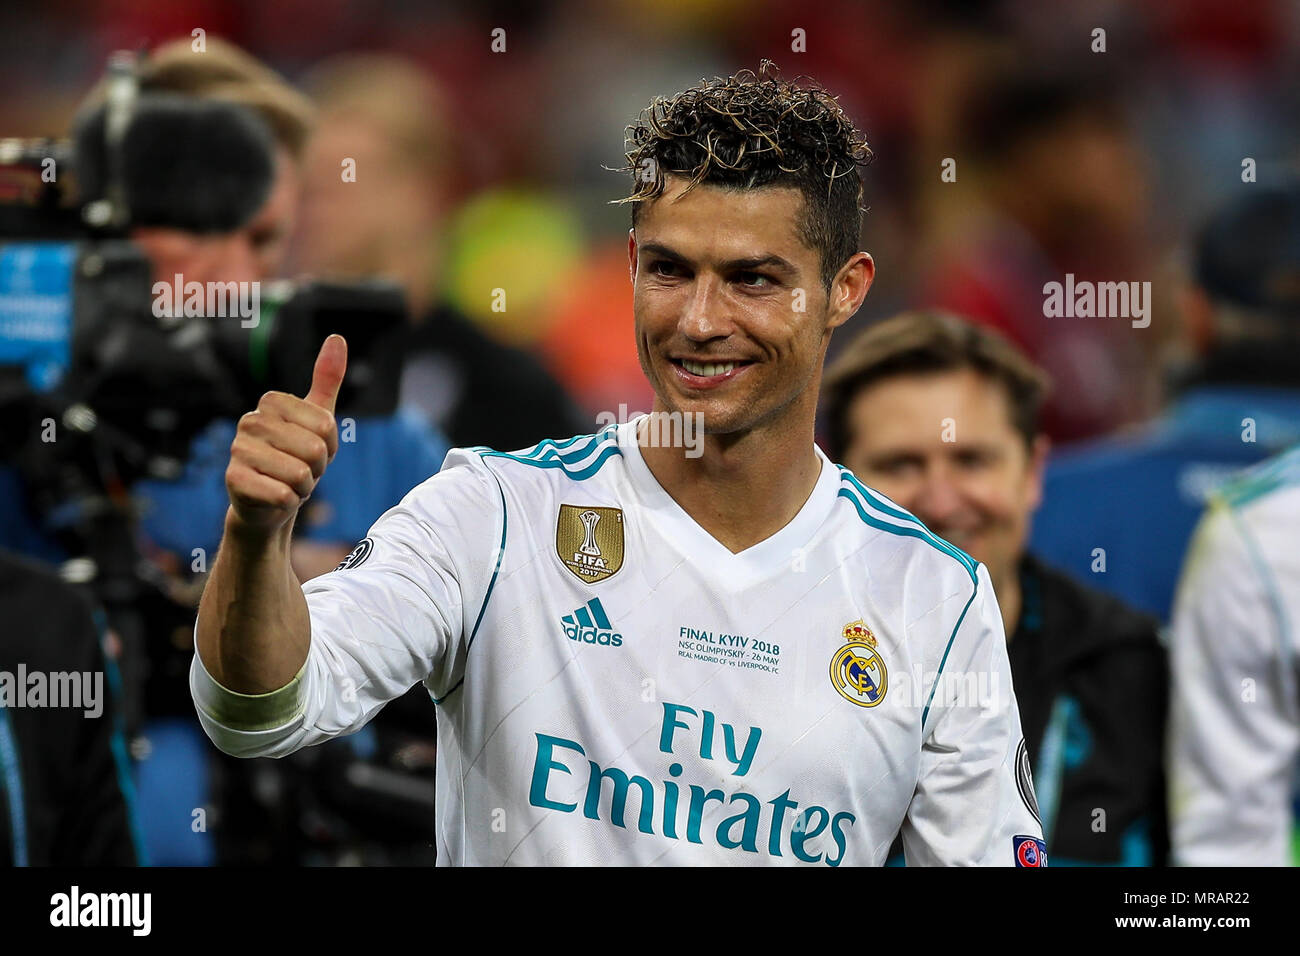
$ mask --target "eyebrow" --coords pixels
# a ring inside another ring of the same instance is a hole
[[[752,271],[762,268],[772,268],[793,275],[798,271],[794,265],[784,258],[775,254],[762,255],[724,261],[720,265],[722,272],[737,272]],[[684,256],[667,246],[656,242],[648,242],[639,247],[640,251],[645,254],[661,257],[675,262],[684,263],[688,261]]]

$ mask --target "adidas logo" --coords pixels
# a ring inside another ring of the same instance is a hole
[[[613,626],[598,599],[593,599],[571,613],[561,618],[562,628],[565,634],[570,640],[590,644],[598,644],[616,647],[623,643],[623,636],[613,630]]]

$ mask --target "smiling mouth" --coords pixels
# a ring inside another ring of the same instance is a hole
[[[724,361],[705,362],[689,359],[670,359],[674,364],[694,376],[708,378],[729,374],[739,368],[752,364],[751,362],[734,360]]]

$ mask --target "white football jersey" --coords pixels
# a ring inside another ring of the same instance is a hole
[[[638,449],[634,422],[514,454],[474,448],[450,451],[443,469],[382,516],[341,567],[304,585],[312,626],[310,654],[297,679],[276,693],[253,699],[220,688],[194,656],[190,684],[204,730],[228,754],[278,756],[360,728],[386,703],[422,681],[438,707],[437,846],[440,864],[695,864],[880,865],[901,829],[908,864],[1047,865],[999,612],[986,570],[820,454],[820,478],[803,508],[784,529],[740,553],[732,553],[695,523],[657,483]]]
[[[1300,750],[1300,555],[1300,453],[1300,448],[1249,471],[1214,498],[1189,548],[1175,604],[1171,638],[1170,800],[1172,862],[1181,865],[1287,865],[1300,857],[1300,830],[1294,829]]]

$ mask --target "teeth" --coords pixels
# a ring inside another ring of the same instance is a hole
[[[735,362],[716,364],[705,364],[688,360],[682,360],[682,366],[692,374],[704,377],[711,377],[732,371],[736,366]]]

